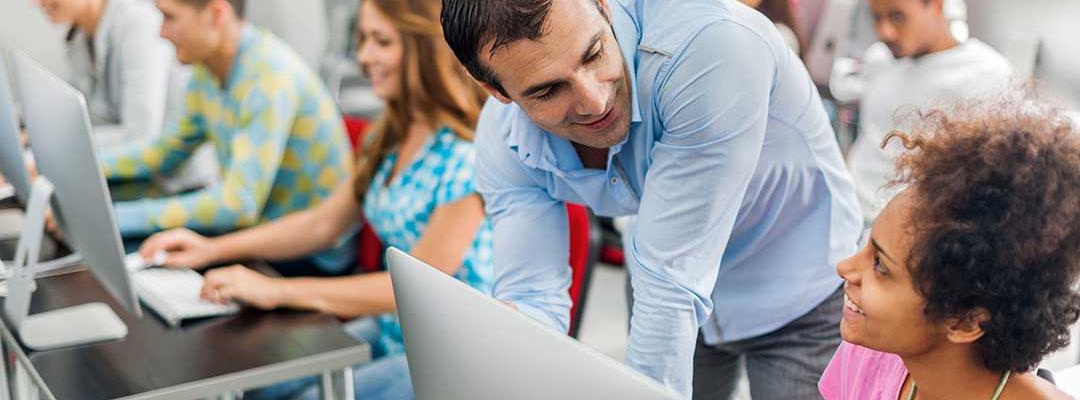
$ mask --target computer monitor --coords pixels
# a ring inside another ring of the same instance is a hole
[[[518,312],[427,264],[395,248],[389,248],[387,256],[399,317],[408,354],[410,375],[417,399],[591,399],[670,400],[679,397],[652,379]]]
[[[16,198],[22,204],[26,204],[29,195],[30,187],[29,175],[27,171],[24,159],[24,152],[19,136],[20,132],[14,100],[12,96],[12,88],[8,80],[9,75],[4,60],[3,54],[0,52],[0,173],[14,188]]]
[[[30,176],[26,166],[26,151],[22,144],[13,93],[5,60],[4,53],[0,51],[0,175],[4,176],[12,191],[12,195],[18,204],[26,206],[30,193]],[[10,257],[10,243],[19,238],[24,219],[22,213],[15,209],[3,210],[5,223],[10,224],[0,236],[0,241],[4,241],[3,257]],[[72,266],[81,261],[74,255],[57,258],[40,264],[35,272],[40,275],[61,268]],[[42,251],[52,256],[56,253],[55,244],[50,241]],[[10,272],[5,268],[0,268],[0,280]],[[1,282],[0,290],[6,289]]]
[[[61,224],[68,243],[82,258],[93,274],[122,306],[137,316],[141,316],[141,310],[124,262],[121,240],[117,227],[110,197],[92,137],[90,120],[83,95],[64,81],[25,55],[15,53],[13,57],[13,68],[28,136],[40,176],[32,184],[31,195],[28,201],[26,230],[20,242],[13,274],[8,283],[9,294],[4,310],[9,320],[16,325],[23,343],[32,348],[45,349],[126,337],[126,327],[106,304],[100,303],[89,304],[28,316],[29,292],[37,251],[32,239],[35,230],[40,238],[44,209],[51,201],[52,207],[62,211]]]

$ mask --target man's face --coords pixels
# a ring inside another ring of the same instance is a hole
[[[877,34],[880,40],[887,45],[896,58],[919,56],[927,53],[932,45],[939,39],[939,35],[948,34],[947,23],[943,10],[943,0],[869,0]]]
[[[547,23],[546,34],[537,40],[519,40],[491,53],[491,42],[481,49],[481,61],[496,74],[509,97],[504,96],[489,85],[484,85],[492,95],[505,103],[516,102],[536,124],[547,131],[576,143],[595,148],[608,148],[622,141],[628,135],[631,115],[629,79],[624,61],[607,17],[598,10],[593,0],[553,0]],[[606,0],[600,2],[606,11]]]
[[[201,9],[178,0],[156,0],[156,4],[163,14],[163,21],[160,32],[160,36],[173,43],[176,49],[178,60],[185,64],[191,64],[203,62],[212,54],[220,40],[214,13],[210,6]]]

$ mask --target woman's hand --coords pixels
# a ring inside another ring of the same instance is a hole
[[[144,260],[153,260],[156,254],[163,252],[168,253],[162,266],[173,268],[181,268],[202,269],[219,261],[219,254],[214,241],[187,229],[179,228],[155,234],[146,240],[138,250]]]
[[[225,304],[233,301],[245,304],[263,310],[271,310],[280,306],[284,300],[284,281],[280,278],[273,278],[269,277],[240,265],[236,265],[212,270],[206,273],[200,297],[205,300],[221,304]]]

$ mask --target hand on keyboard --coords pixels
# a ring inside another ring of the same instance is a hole
[[[185,319],[231,314],[240,309],[236,304],[218,304],[201,299],[199,294],[204,282],[203,276],[195,271],[188,269],[149,268],[133,273],[132,278],[135,287],[141,299],[171,325],[175,325]]]
[[[124,261],[125,266],[130,273],[136,272],[144,269],[163,266],[168,256],[168,252],[161,251],[154,254],[154,256],[148,261],[144,259],[140,253],[132,253],[125,256]]]
[[[239,265],[229,267],[216,269],[206,272],[205,281],[200,296],[204,299],[217,303],[227,303],[233,301],[246,304],[262,310],[271,310],[284,304],[284,285],[283,280],[266,276],[260,273]]]
[[[192,231],[182,228],[162,232],[151,236],[140,246],[139,253],[145,257],[149,257],[161,252],[167,252],[168,256],[161,264],[165,267],[178,268],[202,269],[215,263],[219,262],[218,252],[212,240]]]

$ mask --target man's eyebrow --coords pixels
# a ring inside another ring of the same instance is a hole
[[[588,62],[594,55],[594,49],[596,49],[597,45],[603,37],[603,33],[602,31],[595,34],[590,40],[589,44],[586,49],[581,58],[581,63],[584,64]]]
[[[565,79],[554,79],[530,86],[521,93],[521,97],[531,97],[543,91],[561,84],[565,83]],[[584,64],[588,62],[590,58],[592,58],[597,45],[603,37],[603,31],[598,32],[591,38],[587,47],[581,58],[581,63]]]

